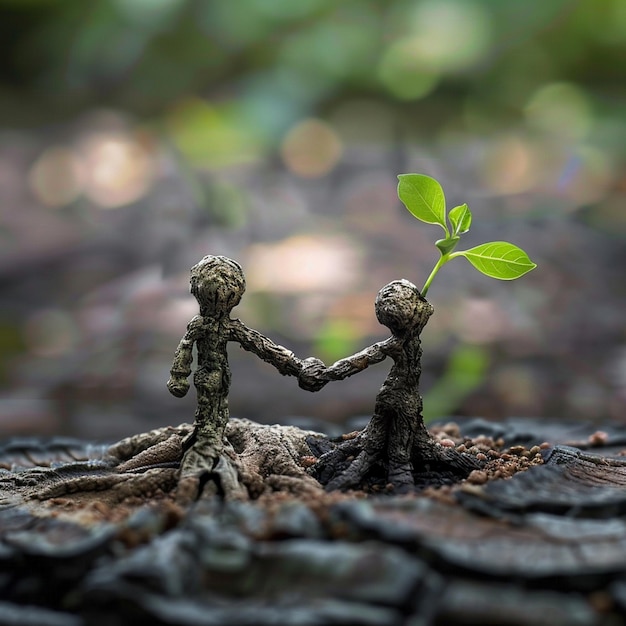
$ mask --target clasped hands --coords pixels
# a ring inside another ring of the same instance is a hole
[[[320,359],[314,357],[310,357],[302,360],[302,368],[298,376],[298,381],[299,387],[305,390],[313,392],[321,390],[330,380],[325,375],[328,369]]]

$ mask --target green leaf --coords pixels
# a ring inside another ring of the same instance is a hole
[[[398,176],[399,181],[398,188],[398,196],[409,212],[422,222],[439,225],[448,233],[445,216],[445,198],[443,190],[439,182],[429,176],[418,174],[403,174]]]
[[[486,275],[500,280],[512,280],[520,277],[535,268],[536,266],[522,249],[510,243],[500,241],[486,243],[467,250],[453,253],[450,258],[464,256],[477,270]]]
[[[460,240],[460,236],[454,236],[447,238],[436,241],[436,246],[440,251],[442,255],[450,253],[456,246]]]
[[[449,218],[453,228],[453,235],[459,235],[469,231],[472,221],[472,214],[467,204],[462,204],[451,209],[449,213]]]

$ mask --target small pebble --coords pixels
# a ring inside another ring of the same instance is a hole
[[[442,429],[444,433],[451,437],[460,437],[460,429],[457,423],[453,422],[444,425]]]
[[[467,481],[473,484],[483,484],[487,482],[488,476],[486,472],[482,470],[473,470],[467,478]]]
[[[440,442],[441,446],[449,448],[454,447],[455,447],[455,443],[450,439],[446,439],[448,438],[440,440]]]
[[[347,440],[351,440],[357,437],[360,433],[360,431],[351,431],[353,432],[342,434],[341,436],[342,440],[346,441]]]
[[[526,450],[524,446],[518,445],[519,446],[514,446],[510,447],[509,452],[511,454],[513,454],[517,456],[521,456]]]
[[[605,445],[608,441],[609,437],[607,433],[603,431],[597,431],[590,435],[588,440],[591,445],[598,446]]]

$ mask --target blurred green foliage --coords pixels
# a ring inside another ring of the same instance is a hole
[[[0,0],[0,36],[3,43],[3,62],[0,66],[0,113],[6,127],[45,126],[95,108],[110,108],[130,113],[167,136],[191,166],[211,169],[257,161],[275,153],[289,130],[306,117],[336,118],[339,138],[360,141],[371,137],[385,141],[435,141],[444,145],[460,133],[490,137],[521,125],[529,142],[520,146],[516,136],[493,149],[490,186],[521,190],[529,185],[523,174],[502,183],[502,150],[512,159],[532,159],[536,150],[548,164],[556,159],[543,141],[553,141],[569,150],[570,168],[563,171],[565,185],[569,173],[588,169],[593,180],[605,177],[616,159],[626,159],[624,142],[626,107],[623,59],[626,54],[626,6],[623,0],[421,0],[348,0],[338,3],[327,0],[238,0],[89,0]],[[341,103],[360,103],[371,111],[342,110]],[[595,214],[588,219],[604,222]]]
[[[327,363],[332,363],[349,355],[359,349],[360,337],[350,320],[340,319],[330,319],[318,330],[313,347],[314,353]]]
[[[362,94],[403,105],[402,112],[426,111],[412,106],[424,100],[431,123],[449,119],[451,110],[462,112],[476,124],[517,118],[536,87],[559,79],[590,85],[597,96],[596,105],[606,110],[623,106],[616,98],[623,91],[623,54],[626,47],[626,10],[623,0],[535,0],[521,3],[517,0],[348,0],[338,3],[327,0],[238,0],[89,0],[1,0],[0,35],[4,44],[1,72],[3,116],[19,124],[35,123],[54,114],[61,118],[89,106],[113,106],[145,115],[157,115],[189,97],[207,97],[217,109],[201,111],[196,103],[186,107],[192,123],[213,124],[209,118],[220,114],[228,132],[241,127],[270,141],[309,111],[321,110],[345,95]]]
[[[268,280],[248,293],[265,330],[308,340],[314,352],[330,361],[359,348],[369,336],[381,331],[371,316],[371,295],[400,268],[411,267],[409,278],[419,283],[433,261],[393,211],[395,197],[385,184],[416,159],[430,175],[442,175],[453,196],[471,198],[472,209],[494,224],[493,239],[507,236],[529,248],[545,270],[523,298],[541,309],[517,341],[540,353],[555,341],[551,335],[569,314],[575,327],[578,295],[586,306],[585,289],[602,288],[590,263],[577,258],[579,247],[569,248],[568,237],[580,223],[616,239],[626,233],[624,205],[626,146],[626,0],[159,0],[0,0],[0,120],[9,146],[0,167],[3,182],[25,191],[13,208],[0,207],[1,251],[40,250],[37,228],[54,235],[53,225],[77,229],[78,215],[94,231],[109,219],[116,237],[123,229],[108,210],[145,202],[146,221],[137,240],[151,241],[147,223],[163,219],[161,241],[185,247],[206,227],[245,231],[255,243],[307,234],[321,241],[323,232],[340,233],[369,252],[351,268],[333,268],[323,280],[337,282],[337,269],[346,269],[344,291],[360,297],[331,315],[328,304],[336,292],[311,305],[311,316],[281,315],[285,293],[305,306],[307,289],[290,283],[270,293]],[[428,396],[425,407],[430,416],[452,413],[482,384],[497,342],[514,333],[512,328],[473,337],[457,332],[461,345],[451,356],[447,371]],[[532,388],[516,405],[509,404],[507,376],[499,373],[505,412],[552,410],[553,385],[542,401]],[[0,349],[6,361],[25,348],[16,343],[20,325],[0,327]],[[558,236],[532,229],[532,222],[570,219],[573,230]],[[474,287],[457,282],[458,296],[447,308],[460,307]],[[315,178],[327,194],[311,200],[302,190]],[[444,309],[439,307],[442,337],[454,335]],[[604,311],[614,330],[604,340],[614,342],[622,326]],[[186,230],[181,225],[198,208],[203,217]],[[577,411],[581,403],[572,394],[565,406]],[[181,194],[168,186],[174,178],[183,182]],[[277,256],[274,265],[283,275],[286,263]],[[103,111],[107,122],[101,125],[93,111]],[[488,292],[484,297],[495,306],[498,297]],[[289,248],[290,269],[297,265]],[[323,244],[315,254],[329,255]]]
[[[0,384],[6,384],[9,377],[11,360],[18,354],[24,350],[24,342],[18,328],[14,325],[0,321]]]
[[[465,398],[480,387],[488,373],[489,361],[489,354],[486,348],[482,346],[467,344],[460,344],[452,352],[443,374],[425,395],[424,400],[424,420],[428,422],[441,417],[454,415]]]

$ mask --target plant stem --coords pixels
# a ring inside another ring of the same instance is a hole
[[[446,255],[441,255],[430,274],[425,283],[421,291],[421,294],[424,298],[435,276],[439,270],[450,258],[450,254],[444,254]]]

